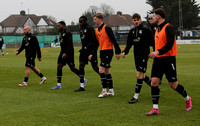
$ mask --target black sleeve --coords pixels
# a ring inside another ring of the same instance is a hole
[[[152,31],[149,29],[147,29],[147,40],[149,44],[149,46],[152,46],[154,48],[155,47],[153,35],[152,37]]]
[[[175,31],[173,27],[174,26],[168,25],[165,30],[167,38],[167,42],[165,46],[164,45],[161,49],[157,50],[159,51],[159,55],[165,54],[166,53],[173,47],[175,36]]]
[[[130,30],[128,36],[126,46],[124,51],[123,51],[125,54],[126,56],[129,52],[129,51],[133,44],[133,41],[132,30]]]
[[[64,53],[69,54],[71,54],[71,51],[75,51],[71,49],[73,48],[72,34],[70,32],[66,32],[65,41],[67,41],[63,43],[65,44],[64,47]]]
[[[115,48],[115,54],[120,54],[121,52],[121,50],[116,40],[112,30],[110,27],[105,27],[106,32],[109,38],[113,44]]]
[[[39,58],[41,58],[41,52],[38,40],[36,36],[34,36],[34,40],[37,54],[38,59]]]
[[[25,44],[24,40],[25,42],[24,38],[23,38],[21,47],[17,50],[18,52],[19,55],[25,48]]]
[[[92,48],[90,53],[93,54],[95,54],[97,52],[99,45],[99,44],[96,38],[96,34],[94,37],[95,37],[94,40],[94,44],[93,42]]]
[[[90,54],[92,52],[92,48],[97,46],[94,44],[96,44],[96,41],[98,44],[97,40],[96,39],[95,32],[93,28],[89,28],[88,31],[88,36],[87,34],[88,39],[88,43],[87,48]],[[97,47],[97,48],[98,48],[99,47]]]

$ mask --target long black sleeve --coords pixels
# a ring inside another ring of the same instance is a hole
[[[152,34],[149,29],[145,26],[144,27],[141,23],[138,27],[135,27],[130,30],[128,35],[127,42],[124,52],[126,56],[129,52],[130,48],[134,45],[134,50],[133,48],[134,54],[134,56],[136,59],[141,58],[148,58],[148,56],[150,52],[150,45],[152,45],[153,41]]]
[[[25,55],[27,59],[32,58],[34,58],[35,60],[36,56],[37,53],[37,57],[40,58],[41,58],[41,53],[39,45],[39,43],[36,36],[35,36],[30,33],[28,34],[26,34],[23,39],[22,42],[22,44],[18,51],[18,54],[24,50],[25,48]]]
[[[25,48],[25,44],[23,40],[22,43],[21,47],[17,50],[18,52],[19,55]]]
[[[82,47],[80,51],[81,52],[91,53],[93,48],[96,41],[96,38],[94,28],[90,26],[88,24],[86,25],[85,26],[81,28],[79,32],[80,32],[80,36],[82,45]]]
[[[119,45],[116,40],[112,30],[111,28],[106,26],[105,29],[106,32],[109,38],[113,44],[115,48],[115,54],[120,54],[121,53],[121,49],[120,49]]]
[[[34,40],[37,54],[38,59],[39,58],[41,58],[41,52],[39,44],[37,37],[34,36]]]
[[[72,51],[73,43],[72,38],[72,34],[70,33],[68,33],[66,39],[67,43],[65,47],[66,47],[65,53],[67,54],[71,53],[69,52]]]
[[[157,50],[159,51],[159,55],[165,54],[166,53],[173,47],[175,36],[175,31],[173,27],[174,26],[168,25],[165,30],[167,38],[167,42],[165,46],[164,45],[161,49]]]
[[[128,36],[126,46],[124,51],[123,51],[125,54],[126,56],[129,52],[129,51],[133,44],[133,38],[132,34],[131,34],[133,30],[130,30]]]
[[[72,35],[71,32],[69,32],[65,30],[64,29],[63,33],[60,34],[60,39],[61,51],[62,55],[64,53],[68,55],[70,55],[74,53],[73,43],[72,39]]]
[[[155,45],[154,39],[152,35],[152,31],[149,30],[151,29],[147,29],[146,33],[147,31],[146,35],[147,33],[147,39],[150,47],[151,45],[154,49]]]

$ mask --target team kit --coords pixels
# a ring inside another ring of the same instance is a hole
[[[166,14],[164,9],[158,8],[153,11],[153,13],[147,17],[152,28],[149,28],[142,24],[141,16],[137,13],[133,14],[131,21],[135,27],[129,30],[125,49],[122,51],[114,36],[112,29],[103,22],[103,15],[99,12],[92,17],[97,28],[95,29],[87,23],[87,17],[82,15],[79,19],[80,30],[79,30],[82,46],[80,50],[79,61],[79,68],[77,69],[74,62],[74,50],[72,38],[72,33],[66,29],[66,24],[63,20],[57,23],[57,28],[60,35],[59,39],[61,50],[57,60],[57,84],[50,89],[55,90],[62,89],[62,85],[61,82],[63,74],[63,67],[67,65],[69,66],[70,70],[80,78],[80,87],[75,92],[85,91],[87,80],[85,77],[85,66],[90,62],[93,69],[100,78],[102,86],[102,91],[97,97],[102,98],[109,96],[115,96],[114,92],[112,75],[110,70],[112,59],[115,53],[116,59],[125,58],[132,46],[134,49],[134,58],[136,70],[136,78],[137,80],[135,88],[135,93],[128,103],[133,104],[138,102],[140,91],[144,82],[151,88],[151,92],[153,107],[146,115],[148,116],[155,115],[159,115],[158,103],[160,96],[159,84],[161,84],[164,73],[171,88],[178,93],[183,96],[186,104],[186,111],[190,111],[192,107],[192,99],[187,93],[184,87],[177,81],[176,60],[177,52],[175,31],[172,24],[166,23],[165,18]],[[25,62],[25,74],[24,81],[18,85],[21,87],[27,86],[30,74],[30,70],[34,71],[41,79],[40,84],[43,84],[47,79],[36,66],[35,63],[36,56],[40,62],[42,61],[39,43],[36,36],[32,35],[30,26],[24,26],[24,36],[21,47],[16,51],[16,55],[20,54],[25,49],[26,64]],[[149,58],[153,58],[153,63],[150,77],[146,76],[147,63]],[[100,64],[98,67],[97,53],[98,47],[100,51]],[[153,52],[150,52],[150,47],[153,47]]]

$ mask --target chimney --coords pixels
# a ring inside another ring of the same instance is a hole
[[[24,10],[22,10],[21,12],[20,10],[20,15],[25,16],[26,15]]]
[[[73,27],[75,24],[75,22],[72,21],[71,24]]]
[[[120,16],[122,16],[122,12],[121,11],[117,11],[117,15]]]

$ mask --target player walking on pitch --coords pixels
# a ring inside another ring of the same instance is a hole
[[[186,104],[186,111],[190,111],[192,107],[192,102],[191,97],[188,96],[183,86],[179,84],[177,80],[176,65],[177,48],[176,43],[176,38],[175,31],[172,25],[166,22],[165,19],[165,14],[166,16],[164,9],[160,8],[154,10],[153,24],[154,23],[158,25],[158,27],[155,33],[155,51],[149,54],[149,57],[154,59],[151,76],[152,77],[151,88],[151,92],[153,105],[153,109],[148,113],[145,114],[148,115],[158,115],[159,113],[158,105],[159,97],[159,93],[160,91],[158,87],[159,86],[160,78],[165,74],[169,84],[171,88],[172,88],[184,97]]]
[[[17,55],[23,51],[25,49],[26,62],[25,65],[25,75],[24,82],[18,85],[21,87],[22,86],[27,86],[27,84],[29,77],[30,73],[30,69],[32,69],[41,79],[40,84],[43,84],[47,79],[47,78],[43,76],[43,75],[40,71],[35,65],[36,52],[37,54],[38,59],[39,61],[43,60],[41,58],[41,53],[38,41],[36,37],[37,36],[34,36],[31,32],[31,30],[29,26],[25,26],[27,27],[24,27],[24,35],[25,35],[22,41],[22,43],[21,47],[17,50],[15,54]]]
[[[79,33],[80,31],[81,44],[82,42],[82,47],[79,52],[80,52],[79,61],[80,83],[80,88],[74,91],[76,92],[81,91],[85,91],[85,86],[87,81],[88,80],[84,78],[85,73],[84,69],[86,64],[88,64],[88,57],[92,51],[92,47],[93,48],[95,43],[96,43],[95,33],[94,28],[90,26],[87,22],[87,17],[85,16],[81,16],[79,19],[80,28]],[[97,57],[97,50],[91,54],[93,55],[93,56],[90,62],[91,62],[92,67],[94,71],[98,74],[99,74],[99,71]]]
[[[101,94],[97,97],[102,98],[106,96],[114,96],[113,83],[112,77],[110,71],[110,65],[113,55],[113,44],[115,48],[115,52],[117,60],[121,59],[120,58],[121,49],[120,48],[114,36],[111,28],[107,26],[103,22],[103,15],[100,13],[96,13],[98,14],[94,15],[94,22],[98,27],[95,31],[96,38],[98,42],[100,49],[100,57],[101,61],[99,69],[99,73],[101,78],[101,82],[103,87]],[[89,57],[89,59],[90,61],[92,57],[92,53]],[[107,91],[107,86],[109,89],[108,93]],[[98,48],[97,46],[96,50]]]
[[[2,55],[4,55],[3,48],[2,47],[4,43],[4,41],[2,37],[0,35],[0,48]]]
[[[145,74],[147,68],[148,56],[150,52],[150,46],[153,46],[154,42],[153,41],[152,34],[149,29],[141,24],[142,20],[141,21],[141,17],[139,14],[135,13],[132,17],[132,23],[133,23],[135,27],[130,30],[128,36],[127,42],[125,50],[124,50],[121,55],[124,59],[126,54],[127,55],[133,44],[134,46],[134,54],[135,64],[137,71],[137,83],[135,87],[135,94],[131,100],[129,102],[130,104],[138,102],[138,99],[140,91],[142,87],[143,81],[145,81],[150,87],[151,81],[151,79],[147,76]]]
[[[51,88],[51,89],[55,90],[53,89],[61,89],[62,87],[61,88],[62,71],[63,67],[67,64],[70,68],[71,71],[75,73],[75,74],[79,76],[79,70],[75,68],[74,59],[74,49],[73,45],[72,36],[71,32],[67,31],[66,27],[66,23],[63,21],[59,21],[61,22],[58,22],[57,26],[59,33],[60,31],[60,36],[59,38],[61,49],[57,62],[57,85]]]

